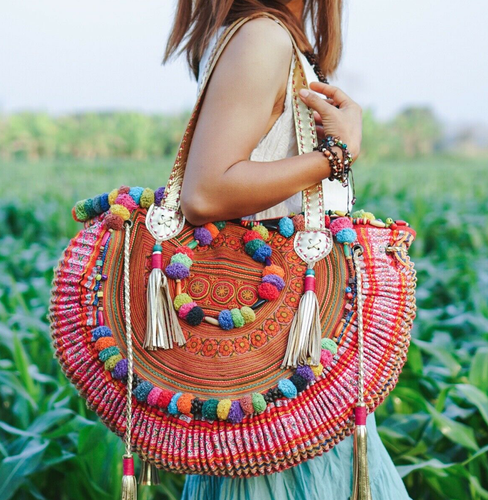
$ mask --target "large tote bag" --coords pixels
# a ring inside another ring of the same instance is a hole
[[[77,203],[72,214],[85,225],[64,251],[54,277],[51,306],[52,333],[56,355],[65,373],[89,405],[112,431],[128,439],[128,448],[158,467],[181,473],[238,476],[268,474],[288,468],[331,449],[354,430],[354,412],[359,403],[368,413],[374,411],[394,387],[405,362],[415,310],[415,273],[407,251],[416,234],[405,221],[379,220],[367,211],[351,214],[324,212],[322,185],[313,186],[303,192],[303,214],[255,223],[234,220],[196,228],[185,221],[179,201],[189,146],[210,75],[230,38],[249,19],[243,19],[228,28],[216,45],[166,189],[121,188]],[[300,89],[308,86],[294,42],[293,102],[299,154],[310,152],[316,143],[313,115],[297,96]],[[170,279],[169,264],[185,264],[189,272],[180,279]],[[156,348],[157,321],[163,321],[166,348]],[[161,295],[152,305],[147,290],[152,287]],[[166,316],[158,319],[156,307],[166,308]],[[254,252],[267,245],[260,260]],[[175,307],[172,300],[186,294]]]

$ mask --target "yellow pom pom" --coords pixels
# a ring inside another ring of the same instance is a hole
[[[192,298],[187,294],[186,293],[182,293],[182,294],[177,295],[174,300],[174,306],[176,311],[179,311],[180,307],[185,304],[188,303],[192,302]]]
[[[269,232],[267,228],[265,226],[261,225],[258,225],[253,227],[253,230],[259,233],[264,241],[267,241],[269,238]]]
[[[246,324],[253,322],[256,318],[254,310],[249,307],[245,306],[240,309],[240,311],[242,316]]]
[[[108,358],[105,362],[104,365],[105,370],[110,371],[112,371],[115,367],[118,362],[122,359],[122,355],[118,354]]]
[[[111,205],[115,204],[115,201],[119,193],[118,194],[118,189],[114,189],[109,193],[108,198],[109,204]]]
[[[373,213],[369,212],[364,212],[362,218],[370,220],[374,220],[376,219]]]
[[[112,214],[120,216],[124,221],[129,220],[130,218],[130,214],[129,210],[125,207],[121,205],[117,204],[115,204],[111,206],[110,211]]]
[[[216,412],[217,416],[220,420],[224,420],[227,419],[231,406],[232,402],[230,399],[226,399],[219,401]]]
[[[318,378],[322,373],[324,368],[322,364],[320,363],[316,366],[311,366],[312,371],[315,377]]]
[[[139,203],[142,208],[149,208],[154,202],[154,191],[149,188],[145,188],[140,198]]]

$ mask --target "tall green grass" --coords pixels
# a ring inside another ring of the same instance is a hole
[[[405,482],[412,498],[424,500],[488,499],[488,263],[488,201],[483,191],[487,183],[486,164],[481,160],[468,161],[444,156],[411,162],[357,164],[358,208],[366,208],[382,218],[390,217],[408,219],[419,233],[411,251],[418,273],[417,299],[419,308],[406,365],[395,390],[376,412],[379,431]],[[0,166],[0,499],[114,499],[120,494],[120,458],[123,452],[120,441],[102,425],[66,381],[53,355],[46,316],[53,268],[66,242],[80,227],[70,219],[70,208],[76,199],[92,196],[122,184],[158,187],[168,176],[170,161],[81,161],[71,160],[46,163],[10,162]],[[183,477],[165,474],[162,486],[142,491],[142,498],[179,499]]]

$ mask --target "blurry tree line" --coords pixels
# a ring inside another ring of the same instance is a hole
[[[22,159],[26,160],[76,158],[94,159],[117,158],[148,159],[174,155],[190,113],[171,115],[148,115],[130,112],[89,113],[61,116],[51,116],[46,113],[25,113],[0,116],[0,160]],[[429,107],[408,107],[388,121],[378,121],[371,110],[364,111],[364,120],[362,156],[367,160],[417,158],[454,150],[463,154],[468,149],[472,154],[488,153],[488,132],[484,141],[477,140],[480,131],[473,127],[465,127],[456,132],[455,137],[449,136],[440,120]]]

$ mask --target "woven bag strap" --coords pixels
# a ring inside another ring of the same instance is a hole
[[[297,93],[303,88],[308,88],[305,72],[300,60],[300,52],[295,40],[287,28],[279,19],[267,13],[260,13],[236,21],[226,29],[216,44],[210,56],[195,105],[178,150],[177,156],[165,190],[165,196],[160,205],[176,212],[180,212],[180,197],[190,146],[193,136],[208,82],[221,54],[235,33],[247,22],[258,17],[268,17],[279,23],[289,35],[292,41],[294,52],[294,67],[292,93],[295,127],[299,154],[311,152],[316,145],[317,141],[313,111],[304,104]],[[305,217],[306,229],[324,229],[323,197],[322,182],[303,190],[302,207]]]

